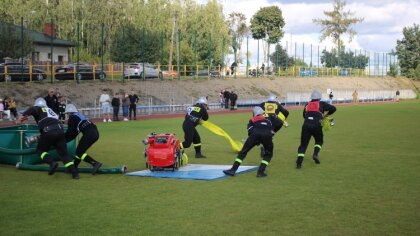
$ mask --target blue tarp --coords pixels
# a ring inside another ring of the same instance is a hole
[[[231,168],[231,165],[209,165],[193,164],[189,164],[189,165],[181,167],[176,171],[156,171],[144,170],[135,172],[131,172],[126,174],[128,176],[136,176],[149,177],[166,178],[184,179],[205,180],[214,180],[226,177],[226,175],[221,171]],[[240,166],[236,173],[238,174],[255,170],[259,167],[255,166]]]

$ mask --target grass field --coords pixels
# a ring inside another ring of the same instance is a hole
[[[203,181],[129,177],[122,175],[99,175],[81,174],[81,180],[75,181],[61,172],[49,177],[46,172],[17,171],[13,166],[0,165],[0,235],[420,235],[420,102],[405,102],[407,103],[367,105],[351,107],[339,107],[335,116],[336,126],[325,134],[325,142],[320,154],[321,164],[316,166],[310,158],[305,159],[302,170],[295,170],[295,160],[299,143],[302,120],[301,110],[291,111],[289,121],[290,127],[282,130],[276,135],[274,156],[267,170],[268,178],[256,178],[256,171],[214,181]],[[149,132],[175,132],[182,139],[181,118],[143,120],[135,122],[99,123],[101,139],[89,152],[107,166],[119,166],[126,164],[131,171],[144,169],[143,146],[140,142]],[[190,163],[231,164],[235,157],[226,141],[201,127],[197,127],[203,139],[203,154],[208,155],[207,159],[190,159]],[[240,140],[246,138],[246,123],[250,117],[249,113],[210,116],[210,121],[222,127],[233,137]],[[258,150],[251,150],[243,165],[258,165],[260,160]],[[308,158],[312,155],[313,140],[307,153]],[[187,152],[191,158],[194,150],[190,148]]]

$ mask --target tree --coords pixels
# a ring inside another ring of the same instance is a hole
[[[242,58],[240,57],[241,53],[241,47],[243,40],[247,35],[249,31],[249,30],[246,24],[246,16],[242,13],[236,12],[232,12],[231,14],[230,12],[227,22],[229,26],[232,39],[231,45],[234,52],[235,56],[237,62],[240,63],[242,62]]]
[[[321,62],[324,66],[329,68],[340,67],[344,68],[363,69],[367,66],[369,59],[367,56],[363,55],[360,54],[356,56],[353,51],[347,52],[344,49],[340,50],[334,49],[330,52],[329,52],[324,49],[325,50],[322,51]]]
[[[278,44],[275,48],[275,52],[273,52],[270,56],[270,60],[272,64],[283,68],[283,71],[285,68],[287,64],[287,67],[292,67],[294,64],[294,58],[288,55],[287,55],[286,51],[282,46]],[[275,70],[277,71],[277,67]]]
[[[397,41],[396,53],[398,57],[401,70],[401,74],[410,78],[415,77],[415,71],[419,64],[420,66],[420,30],[418,24],[414,24],[413,27],[403,27],[403,39]]]
[[[270,7],[259,8],[261,9],[251,18],[251,24],[250,28],[252,33],[252,37],[257,40],[261,39],[265,40],[267,44],[271,44],[278,43],[284,34],[282,30],[285,24],[284,18],[283,18],[281,9],[275,5]],[[263,45],[264,62],[266,60],[266,50],[264,44]]]
[[[322,27],[321,32],[320,40],[321,42],[328,37],[332,37],[333,42],[339,49],[344,45],[342,39],[343,34],[349,34],[349,42],[351,42],[354,36],[358,33],[350,26],[358,23],[363,22],[363,18],[352,17],[354,14],[354,12],[343,10],[347,3],[343,0],[334,0],[334,11],[324,11],[324,15],[328,18],[326,19],[313,19],[314,23],[319,25]]]
[[[9,24],[0,22],[0,60],[6,57],[15,58],[22,58],[22,45],[21,28],[14,25]],[[25,29],[23,36],[23,55],[25,56],[29,55],[32,51],[33,47],[32,43],[25,32]]]

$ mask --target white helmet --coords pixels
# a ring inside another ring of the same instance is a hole
[[[203,96],[199,98],[196,103],[202,104],[206,104],[207,105],[208,104],[207,101],[206,97]]]
[[[321,100],[322,96],[320,92],[318,90],[314,90],[311,94],[311,100]]]
[[[34,106],[41,107],[47,107],[47,105],[45,99],[41,97],[40,97],[36,99],[34,103]]]
[[[277,100],[277,96],[273,95],[270,95],[267,100],[269,102],[276,102]]]
[[[75,105],[73,104],[69,104],[66,106],[65,113],[73,113],[78,112],[78,111]]]
[[[256,116],[264,114],[264,110],[260,107],[259,106],[255,106],[253,109],[253,116]]]

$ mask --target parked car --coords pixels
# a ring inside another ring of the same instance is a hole
[[[304,77],[307,76],[315,76],[317,75],[316,71],[312,70],[307,70],[301,69],[300,72],[300,76]]]
[[[173,70],[172,72],[168,70],[163,70],[165,71],[162,71],[163,76],[166,77],[178,77],[179,73],[178,71]]]
[[[4,80],[11,81],[30,81],[31,76],[31,72],[32,74],[32,81],[36,80],[40,81],[45,79],[47,76],[45,71],[40,69],[34,68],[32,66],[32,71],[31,70],[29,66],[25,65],[22,67],[21,63],[1,63],[0,66],[0,81],[6,81]],[[7,66],[7,76],[5,72],[5,70]]]
[[[163,72],[158,70],[157,66],[146,63],[131,63],[124,68],[124,72],[123,73],[124,79],[128,79],[128,78],[132,79],[139,78],[139,79],[146,78],[163,78]],[[143,72],[144,69],[146,73]]]
[[[93,66],[88,64],[82,64],[72,63],[74,64],[69,64],[55,69],[55,79],[60,80],[74,80],[74,76],[76,75],[76,79],[79,81],[84,80],[101,79],[105,79],[106,78],[106,74],[102,70],[100,67],[94,70],[93,71]]]

